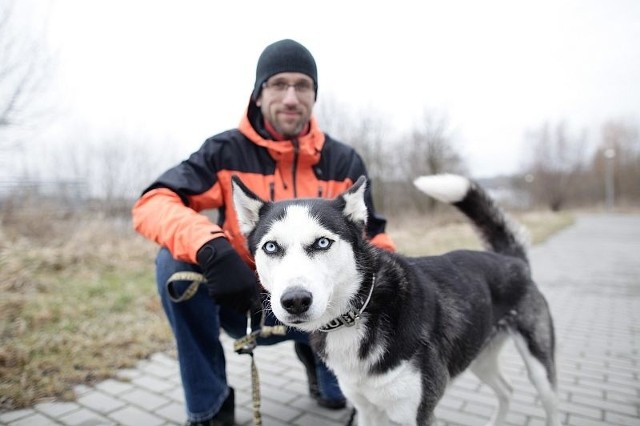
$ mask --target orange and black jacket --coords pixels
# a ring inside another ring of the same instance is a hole
[[[186,160],[167,171],[145,190],[134,206],[132,212],[134,229],[145,237],[169,249],[174,258],[196,264],[196,253],[203,244],[224,234],[249,265],[254,266],[239,227],[232,203],[231,175],[238,175],[247,186],[263,199],[274,201],[295,198],[318,197],[333,198],[348,188],[362,175],[366,175],[366,168],[360,156],[350,147],[331,138],[320,130],[315,117],[311,120],[309,132],[297,139],[285,141],[273,141],[263,128],[261,115],[250,106],[238,129],[230,130],[207,139],[201,147]],[[395,250],[394,244],[384,232],[386,220],[374,212],[370,191],[366,195],[366,203],[369,210],[367,233],[372,243],[384,249]],[[200,212],[207,209],[219,209],[217,224]]]

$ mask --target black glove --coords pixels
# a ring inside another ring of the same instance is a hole
[[[205,243],[198,251],[196,257],[198,263],[201,268],[206,279],[209,293],[219,305],[227,306],[243,314],[250,310],[259,310],[260,306],[257,280],[256,275],[233,248],[226,238],[220,237]]]

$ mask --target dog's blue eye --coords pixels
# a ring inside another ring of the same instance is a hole
[[[325,237],[320,237],[322,238],[319,238],[314,242],[313,246],[315,249],[326,250],[333,244],[333,240],[330,239]]]
[[[263,246],[263,251],[268,254],[274,254],[278,252],[280,248],[277,243],[276,243],[272,241],[267,241]]]

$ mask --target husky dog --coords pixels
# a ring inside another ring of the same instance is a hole
[[[363,176],[349,189],[334,199],[298,199],[273,203],[261,200],[234,176],[233,198],[241,229],[247,238],[261,284],[270,294],[271,309],[282,323],[311,333],[314,347],[337,376],[341,389],[356,409],[360,426],[396,424],[407,425],[428,425],[434,422],[433,411],[452,379],[468,368],[496,392],[499,404],[490,424],[504,425],[512,389],[500,372],[498,355],[507,337],[512,338],[527,367],[529,377],[537,389],[547,416],[547,425],[560,425],[556,396],[556,370],[554,358],[554,329],[547,302],[532,280],[525,246],[516,228],[482,188],[472,181],[457,175],[420,176],[414,183],[419,189],[435,198],[452,204],[472,220],[489,251],[458,250],[440,256],[408,257],[375,248],[364,238],[367,210],[364,200],[366,180]]]

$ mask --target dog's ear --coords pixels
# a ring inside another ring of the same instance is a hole
[[[343,215],[354,222],[359,223],[364,226],[366,224],[368,216],[368,212],[365,200],[365,194],[367,187],[367,180],[365,176],[361,176],[354,184],[354,185],[345,192],[340,195],[344,202]]]
[[[259,219],[259,213],[265,202],[250,190],[246,186],[236,174],[232,178],[232,188],[234,208],[237,216],[241,232],[246,236],[254,229]]]

